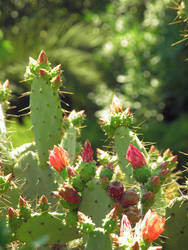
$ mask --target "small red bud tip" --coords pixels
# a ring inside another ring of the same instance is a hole
[[[60,64],[58,65],[52,70],[57,71],[60,73],[61,73],[61,71],[62,65]]]
[[[99,119],[99,122],[102,127],[105,123],[105,121],[101,119]]]
[[[125,111],[126,115],[128,116],[132,116],[132,112],[131,112],[130,108],[127,108]]]
[[[39,68],[39,72],[41,76],[43,76],[47,74],[47,71],[45,69],[41,68],[40,70]]]
[[[156,187],[160,185],[160,177],[158,176],[153,176],[153,178],[152,176],[150,180],[152,184],[152,185]]]
[[[148,200],[152,200],[154,197],[154,193],[151,191],[146,192],[143,196],[143,197],[145,201]]]
[[[24,200],[22,196],[20,196],[19,199],[19,208],[24,207],[28,206],[27,205],[27,202]]]
[[[16,210],[13,208],[9,207],[8,210],[8,217],[10,218],[17,217],[17,215],[18,215]]]
[[[167,148],[163,154],[164,155],[172,156],[170,155],[172,155],[172,151],[168,148],[168,150]]]
[[[79,211],[77,212],[78,220],[79,224],[80,223],[84,222],[88,220],[87,216],[83,213]]]
[[[11,81],[7,80],[3,83],[3,88],[10,89],[10,82]]]
[[[145,215],[143,220],[141,224],[141,231],[143,239],[147,241],[148,242],[152,242],[157,239],[164,230],[165,221],[165,217],[163,218],[159,216],[156,212],[151,212],[153,211],[149,210],[148,211]]]
[[[132,250],[139,250],[140,248],[139,247],[139,243],[136,241],[131,247]]]
[[[116,220],[118,219],[118,208],[116,207],[114,207],[109,213],[107,216],[109,218]]]
[[[93,151],[90,143],[88,139],[85,141],[85,142],[83,150],[81,156],[84,162],[89,162],[93,161]]]
[[[40,54],[37,61],[39,62],[39,64],[47,63],[48,61],[48,59],[46,54],[43,49],[40,53]]]
[[[76,170],[75,170],[71,167],[67,167],[68,177],[70,178],[76,176],[78,174]]]
[[[170,169],[166,168],[164,170],[163,168],[160,172],[160,175],[163,177],[169,176],[167,175],[170,173]]]
[[[149,153],[153,153],[157,151],[157,148],[153,145],[152,145],[149,150]]]
[[[172,156],[169,160],[171,162],[172,162],[176,163],[177,161],[178,156],[176,155]]]
[[[166,169],[169,163],[169,161],[167,161],[165,162],[160,165],[159,164],[159,168]]]
[[[56,83],[60,83],[61,82],[61,78],[59,74],[53,78],[52,81],[52,82]]]
[[[48,200],[46,196],[44,195],[42,195],[39,201],[40,204],[47,204],[48,202]]]
[[[127,155],[126,153],[126,158],[132,165],[134,169],[139,168],[146,165],[146,161],[145,157],[142,152],[140,152],[138,148],[137,148],[131,144],[130,144],[128,148]]]
[[[118,98],[115,96],[114,95],[111,106],[110,105],[110,109],[111,113],[120,113],[118,112],[122,113],[123,111],[123,106],[120,102]]]
[[[6,182],[9,182],[10,183],[12,179],[13,174],[11,173],[9,174],[5,177]]]

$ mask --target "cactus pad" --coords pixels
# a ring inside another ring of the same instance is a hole
[[[102,218],[103,220],[108,212],[111,210],[113,203],[108,194],[102,187],[99,180],[95,179],[90,181],[87,184],[88,187],[84,189],[83,193],[82,194],[82,201],[80,205],[79,210],[88,216],[91,217],[92,221],[97,225],[95,226],[101,226],[102,222]]]

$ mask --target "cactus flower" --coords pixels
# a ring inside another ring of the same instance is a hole
[[[138,151],[140,150],[136,148],[136,147],[131,144],[130,144],[128,148],[127,155],[126,153],[126,158],[132,165],[134,169],[137,168],[139,168],[145,165],[146,165],[146,161],[145,157],[142,152]]]
[[[151,212],[153,211],[149,210],[148,211],[145,215],[143,220],[141,224],[141,231],[143,239],[147,241],[147,242],[151,242],[157,239],[164,230],[165,221],[165,217],[163,218],[159,216],[156,212]]]
[[[17,212],[14,208],[10,207],[8,209],[8,217],[10,218],[17,217],[18,216]]]
[[[19,198],[19,208],[24,207],[28,206],[27,205],[27,203],[21,195]]]
[[[93,151],[90,143],[88,139],[87,139],[84,145],[83,151],[81,155],[82,158],[84,162],[89,162],[93,160]]]
[[[54,146],[53,150],[49,151],[49,161],[52,167],[54,168],[60,173],[65,167],[69,165],[69,163],[68,152],[61,147]]]

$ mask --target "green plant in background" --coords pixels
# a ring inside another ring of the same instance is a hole
[[[41,52],[37,60],[30,58],[29,65],[26,69],[25,78],[31,86],[30,99],[31,118],[34,136],[34,142],[24,144],[16,149],[12,149],[5,128],[1,132],[1,158],[0,194],[1,216],[6,217],[10,229],[2,230],[6,236],[5,240],[0,239],[3,248],[9,248],[15,241],[20,249],[50,249],[59,248],[73,249],[77,247],[84,249],[147,249],[152,249],[152,244],[164,230],[171,235],[173,224],[165,227],[166,208],[179,197],[182,201],[188,199],[179,193],[179,186],[176,181],[177,177],[173,172],[177,164],[177,155],[173,155],[169,149],[161,153],[153,146],[148,150],[137,136],[133,124],[133,114],[114,98],[108,114],[100,118],[100,124],[108,139],[110,147],[108,151],[97,149],[97,160],[94,159],[94,152],[88,139],[82,148],[80,143],[81,133],[80,133],[85,117],[84,111],[67,113],[61,109],[58,94],[61,83],[61,64],[53,68],[44,51]],[[7,99],[1,99],[1,128],[5,127],[4,115]],[[186,207],[173,210],[174,218],[178,218],[179,211],[184,212]],[[1,93],[10,92],[6,83],[1,86]],[[4,153],[2,145],[6,146],[6,155]],[[184,223],[182,227],[186,233],[187,228]],[[172,183],[175,190],[171,191]]]

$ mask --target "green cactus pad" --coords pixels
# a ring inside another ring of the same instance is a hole
[[[76,138],[77,132],[75,128],[73,127],[69,127],[71,128],[67,129],[61,142],[61,146],[67,151],[69,156],[71,166],[73,164],[76,156]]]
[[[108,234],[105,234],[102,230],[98,229],[95,230],[95,231],[91,233],[86,243],[86,248],[84,249],[89,250],[95,250],[99,249],[104,250],[111,250],[112,248],[112,243],[110,239]]]
[[[171,205],[167,208],[166,217],[166,218],[170,217],[166,222],[164,235],[168,237],[164,239],[163,238],[164,244],[163,246],[165,250],[174,250],[178,249],[185,250],[187,249],[188,225],[188,197],[182,197],[174,200]]]
[[[47,236],[47,240],[46,244],[54,244],[65,243],[72,240],[76,239],[80,237],[77,228],[74,226],[67,226],[67,225],[63,223],[64,215],[56,213],[44,213],[42,214],[37,214],[33,215],[30,219],[27,220],[27,222],[23,222],[21,226],[19,228],[15,233],[15,237],[16,239],[26,243],[30,243],[39,239],[45,236]]]
[[[92,221],[97,225],[95,226],[101,226],[103,221],[102,221],[110,211],[112,207],[113,203],[108,194],[102,187],[99,180],[97,179],[93,179],[95,180],[92,180],[87,183],[88,187],[83,190],[82,195],[82,200],[80,205],[79,210],[88,216],[91,217]]]
[[[45,165],[48,159],[48,151],[53,148],[54,145],[58,145],[60,142],[62,134],[62,114],[61,107],[58,95],[58,92],[54,90],[48,82],[38,78],[33,80],[31,87],[30,104],[31,112],[31,116],[33,128],[34,135],[40,163],[41,165]]]
[[[20,187],[20,189],[24,198],[25,199],[30,201],[35,207],[37,201],[44,193],[50,202],[55,202],[56,200],[51,193],[51,191],[56,190],[57,186],[54,182],[54,174],[55,174],[51,168],[49,166],[45,168],[39,168],[38,163],[37,154],[33,152],[28,152],[24,154],[23,154],[18,161],[15,166],[14,170],[14,174],[16,181]]]
[[[4,194],[0,195],[0,216],[8,215],[7,214],[8,208],[11,207],[15,208],[16,210],[18,202],[18,201],[20,194],[21,194],[19,189],[15,186],[13,184],[13,186],[11,185],[10,189]]]

